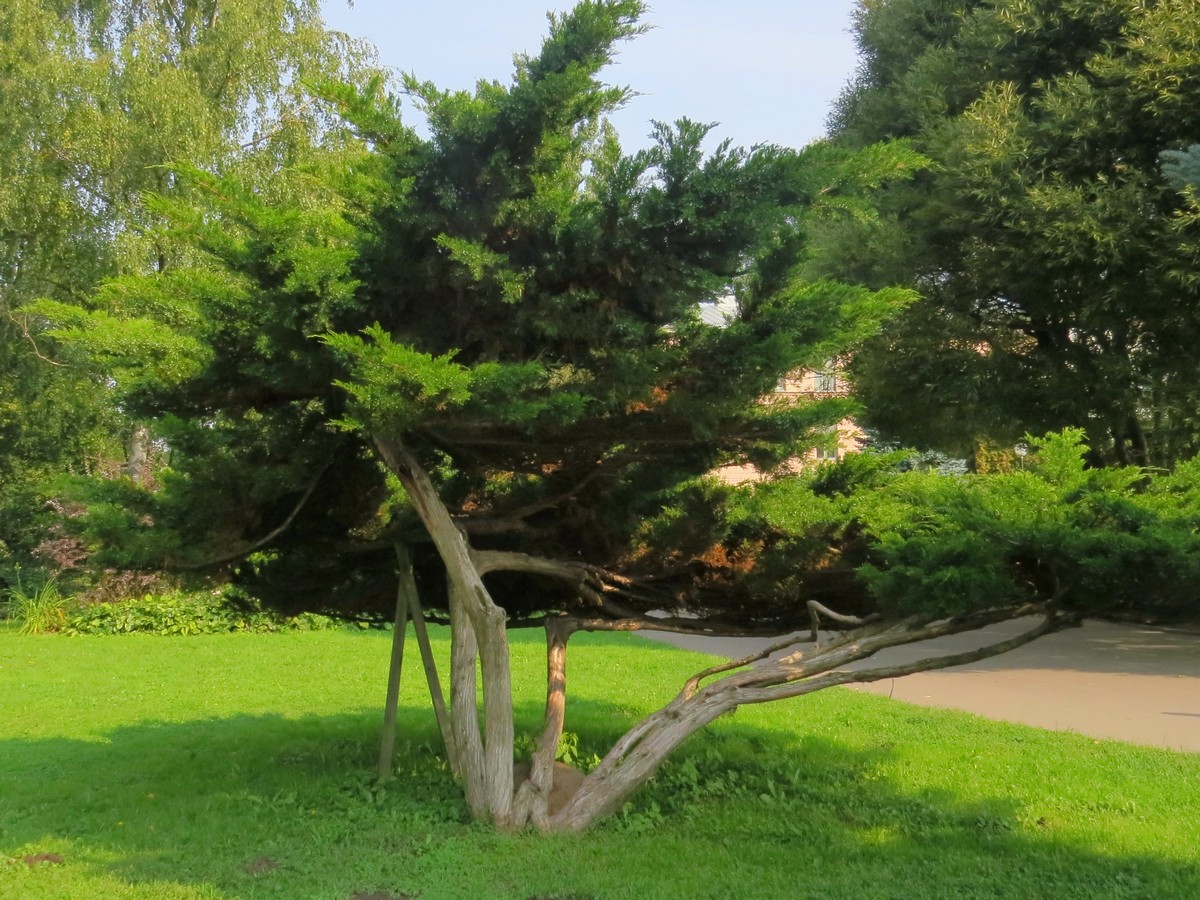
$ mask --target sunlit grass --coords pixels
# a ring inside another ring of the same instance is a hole
[[[1200,897],[1200,757],[990,722],[966,715],[915,708],[870,695],[830,690],[795,702],[740,710],[693,740],[620,815],[586,836],[502,835],[468,822],[459,792],[437,754],[436,730],[413,650],[402,694],[397,780],[382,789],[372,779],[388,649],[387,634],[333,632],[197,637],[31,637],[0,633],[0,898],[351,898],[355,893],[428,898],[789,897]],[[578,636],[571,641],[569,723],[585,755],[602,751],[636,717],[668,699],[703,658],[624,636]],[[534,633],[514,640],[520,728],[532,734],[539,724],[544,665],[541,640]],[[434,631],[444,663],[445,633]]]

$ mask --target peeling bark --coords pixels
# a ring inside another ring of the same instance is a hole
[[[473,816],[477,818],[485,818],[488,811],[483,774],[484,759],[482,734],[480,729],[476,675],[478,652],[474,629],[459,597],[460,591],[452,581],[450,588],[451,654],[451,706],[450,713],[451,729],[457,752],[467,802]]]
[[[375,443],[380,455],[404,487],[446,567],[450,584],[450,605],[452,628],[452,723],[471,813],[505,827],[510,823],[513,795],[513,749],[514,735],[510,664],[505,612],[493,602],[472,559],[471,550],[464,534],[458,529],[422,466],[400,442],[376,436]],[[481,666],[483,687],[483,733],[480,737],[474,673],[476,656]]]
[[[1057,614],[1047,602],[989,611],[934,623],[906,622],[872,625],[846,634],[810,652],[798,651],[778,659],[767,659],[768,651],[737,661],[707,669],[692,678],[672,701],[631,728],[587,777],[567,805],[543,825],[546,830],[582,831],[617,808],[656,771],[666,757],[690,736],[724,713],[740,706],[794,697],[837,685],[866,682],[959,665],[1007,652],[1046,634],[1078,623],[1074,617]],[[886,648],[980,628],[985,625],[1037,613],[1044,614],[1042,623],[1019,636],[967,652],[927,658],[905,664],[855,670],[841,668]],[[705,687],[698,686],[706,677],[730,672]],[[800,642],[796,639],[774,646],[775,651]]]
[[[566,664],[567,642],[575,627],[574,621],[568,617],[558,617],[547,620],[545,624],[547,645],[547,693],[543,731],[538,741],[532,761],[528,780],[518,785],[514,801],[513,823],[518,826],[530,821],[541,830],[547,828],[549,816],[559,811],[551,806],[552,795],[564,777],[557,769],[555,761],[565,722],[566,696]],[[570,799],[564,795],[562,807]],[[574,793],[574,784],[570,792]]]

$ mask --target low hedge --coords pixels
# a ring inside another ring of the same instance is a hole
[[[134,633],[145,633],[163,635],[193,635],[238,632],[262,632],[323,630],[340,626],[337,620],[314,614],[303,614],[290,619],[259,608],[233,605],[219,595],[199,594],[147,595],[137,600],[89,604],[69,611],[60,632],[75,635],[108,635]]]

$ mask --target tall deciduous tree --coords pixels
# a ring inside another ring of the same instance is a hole
[[[275,194],[266,199],[236,178],[180,169],[210,203],[155,202],[197,264],[110,283],[88,306],[41,305],[61,323],[56,334],[117,370],[128,408],[155,420],[176,453],[160,494],[108,482],[90,499],[90,526],[118,552],[138,552],[183,565],[233,565],[239,587],[275,605],[390,621],[398,544],[411,544],[423,606],[447,614],[453,637],[446,746],[473,815],[503,825],[579,830],[613,810],[690,734],[737,706],[984,657],[1066,625],[1091,601],[1078,561],[1105,558],[1106,540],[1123,554],[1119,573],[1173,572],[1174,548],[1194,548],[1189,480],[1163,496],[1164,516],[1182,527],[1160,532],[1128,503],[1137,474],[1085,474],[1077,435],[1048,440],[1042,477],[1023,472],[973,495],[962,481],[922,475],[852,509],[858,485],[889,482],[881,465],[863,457],[801,481],[737,490],[706,476],[725,462],[780,466],[848,411],[840,400],[794,405],[762,402],[782,375],[853,344],[910,301],[909,292],[805,280],[810,225],[858,210],[861,187],[910,174],[920,160],[902,145],[853,156],[822,145],[800,153],[774,148],[701,150],[708,129],[688,121],[656,126],[653,147],[627,156],[603,121],[627,93],[598,80],[619,42],[639,31],[637,0],[591,0],[556,18],[538,56],[519,57],[513,82],[451,93],[408,79],[430,125],[427,139],[404,124],[377,85],[327,90],[366,140],[361,152],[281,170]],[[666,707],[633,726],[559,805],[549,805],[566,711],[566,647],[574,631],[654,628],[710,633],[787,634],[819,623],[857,628],[801,653],[790,635],[781,658],[718,666],[695,675]],[[514,784],[514,701],[507,643],[511,627],[543,626],[548,648],[547,713],[526,781]],[[888,647],[1036,612],[1043,620],[1016,639],[950,658],[846,669]],[[706,324],[701,305],[730,297],[737,311],[724,328]]]
[[[307,91],[306,80],[345,74],[364,54],[324,31],[316,0],[257,0],[235,3],[207,0],[102,3],[14,0],[0,9],[0,436],[0,537],[18,562],[38,540],[39,495],[52,476],[115,466],[130,435],[141,433],[116,407],[109,373],[92,371],[45,339],[43,320],[31,313],[29,302],[42,298],[73,301],[89,296],[103,278],[167,268],[180,261],[155,232],[155,216],[141,200],[147,190],[166,195],[178,189],[168,164],[183,159],[214,172],[237,168],[260,183],[282,163],[301,159],[326,124]]]
[[[892,191],[885,202],[896,229],[829,237],[834,267],[849,266],[868,282],[901,283],[918,288],[924,298],[857,358],[857,382],[872,423],[898,440],[965,453],[980,437],[1012,442],[1024,431],[1076,426],[1087,428],[1097,461],[1168,464],[1196,450],[1199,387],[1189,358],[1198,336],[1196,281],[1176,277],[1193,262],[1177,237],[1174,218],[1183,201],[1159,172],[1158,153],[1195,142],[1200,62],[1193,48],[1200,12],[1194,3],[1121,0],[996,0],[865,0],[855,22],[864,63],[832,119],[837,140],[850,147],[903,136],[934,162],[920,180]]]

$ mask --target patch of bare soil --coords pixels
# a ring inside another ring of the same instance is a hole
[[[60,854],[48,852],[26,855],[22,861],[30,867],[43,863],[56,864],[61,864],[65,861]]]

